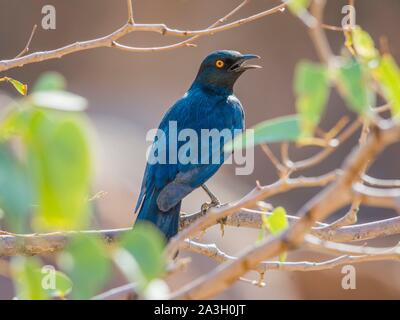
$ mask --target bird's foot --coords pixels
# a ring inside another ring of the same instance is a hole
[[[201,209],[202,214],[203,214],[207,213],[209,209],[214,208],[214,207],[217,208],[221,206],[221,205],[217,198],[217,201],[212,200],[211,202],[206,202],[202,204]]]
[[[206,214],[210,207],[209,208],[209,203],[205,202],[207,203],[203,203],[201,206],[201,209],[202,215]]]

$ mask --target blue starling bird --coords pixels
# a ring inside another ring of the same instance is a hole
[[[258,68],[259,66],[245,64],[246,60],[260,57],[252,54],[242,54],[236,51],[221,50],[210,53],[202,62],[197,75],[189,90],[167,111],[158,127],[166,136],[162,150],[170,150],[171,145],[175,142],[178,150],[186,143],[174,137],[171,142],[172,135],[170,123],[176,123],[177,132],[186,129],[192,129],[200,137],[202,129],[212,130],[216,129],[220,131],[228,129],[233,133],[244,129],[244,112],[240,102],[233,93],[233,87],[236,81],[244,71],[254,68]],[[197,161],[192,161],[188,163],[167,155],[165,163],[147,163],[135,212],[139,211],[137,221],[142,220],[150,221],[159,228],[168,240],[178,232],[181,203],[182,199],[197,188],[203,187],[211,199],[211,207],[220,204],[218,200],[206,186],[205,182],[217,172],[225,158],[222,145],[217,151],[213,150],[206,153],[209,161],[200,161],[202,154],[198,155]],[[161,140],[156,138],[153,142],[153,148],[160,147]],[[211,159],[216,153],[221,161],[212,161]],[[204,152],[204,147],[200,146],[200,153]]]

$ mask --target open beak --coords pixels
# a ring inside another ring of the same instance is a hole
[[[260,56],[252,54],[245,54],[241,56],[241,57],[235,64],[231,66],[229,70],[235,72],[241,72],[245,71],[249,69],[255,69],[262,68],[261,66],[257,65],[246,64],[247,59],[248,60],[255,59],[260,59]]]

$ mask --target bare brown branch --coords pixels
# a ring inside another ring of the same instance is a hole
[[[300,177],[295,179],[285,178],[267,186],[257,187],[237,202],[227,204],[217,208],[213,208],[208,211],[206,216],[204,216],[199,219],[190,226],[179,233],[172,239],[166,249],[168,256],[172,257],[186,238],[192,237],[204,230],[215,224],[222,219],[240,210],[241,208],[254,206],[258,201],[283,192],[298,188],[324,186],[338,178],[339,172],[332,172],[322,176],[310,178]]]
[[[286,5],[281,4],[268,10],[263,11],[248,17],[229,23],[219,26],[198,30],[180,30],[171,28],[163,24],[141,24],[128,22],[124,25],[110,34],[102,37],[90,40],[73,43],[57,49],[46,51],[36,52],[20,57],[13,59],[0,61],[0,72],[24,65],[62,57],[66,55],[81,51],[104,47],[116,48],[133,52],[150,52],[173,49],[185,46],[193,46],[188,42],[184,41],[171,45],[159,47],[129,47],[118,44],[117,41],[130,33],[139,31],[142,32],[152,32],[164,35],[182,37],[196,37],[208,36],[234,28],[238,27],[242,25],[262,18],[275,13],[283,11]],[[131,16],[130,7],[128,4],[129,17]],[[237,13],[236,8],[233,13]]]
[[[177,291],[172,297],[182,299],[202,299],[213,296],[222,291],[238,278],[248,271],[255,268],[262,261],[277,256],[283,252],[296,247],[302,242],[305,235],[318,220],[322,220],[338,209],[345,205],[351,201],[351,191],[352,183],[358,179],[361,172],[363,172],[370,159],[375,159],[376,155],[388,145],[397,141],[400,137],[400,127],[384,123],[381,127],[375,127],[364,144],[354,150],[346,159],[343,166],[343,174],[339,176],[333,184],[326,188],[303,206],[297,215],[302,218],[285,232],[279,236],[270,238],[263,240],[259,245],[244,250],[236,260],[224,263],[212,271],[208,274],[201,277]]]
[[[392,250],[389,252],[380,252],[380,254],[346,255],[342,255],[331,259],[319,262],[301,261],[287,261],[283,262],[279,261],[264,261],[257,265],[253,270],[263,274],[269,271],[277,270],[282,271],[291,271],[289,272],[298,271],[305,272],[325,270],[334,268],[343,265],[361,263],[369,261],[400,260],[400,255]],[[192,241],[186,241],[184,249],[193,252],[206,256],[218,262],[222,263],[228,261],[233,261],[238,258],[225,253],[214,244],[203,244]],[[324,251],[318,245],[318,251]]]
[[[30,36],[24,48],[14,59],[18,58],[22,56],[28,52],[29,50],[29,48],[35,33],[37,28],[37,25],[35,24],[32,29]]]

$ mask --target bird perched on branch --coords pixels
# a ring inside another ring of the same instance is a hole
[[[135,212],[139,211],[137,221],[142,220],[150,221],[159,228],[168,240],[178,232],[181,203],[182,199],[195,189],[201,187],[206,191],[212,202],[202,206],[202,210],[219,205],[219,201],[206,186],[205,182],[220,168],[226,156],[220,143],[214,148],[214,142],[205,146],[201,144],[200,138],[188,141],[179,138],[180,133],[184,131],[194,133],[200,137],[204,129],[221,131],[226,130],[233,133],[244,129],[244,112],[240,102],[233,93],[233,87],[237,79],[248,69],[259,68],[259,66],[245,64],[248,59],[260,58],[252,54],[242,54],[236,51],[222,50],[210,53],[202,62],[197,75],[189,90],[170,108],[164,116],[159,126],[159,131],[165,135],[156,135],[150,154],[165,160],[156,162],[148,160]],[[189,147],[197,147],[200,153],[190,156],[191,161],[187,161],[188,156],[185,151],[193,149]]]

